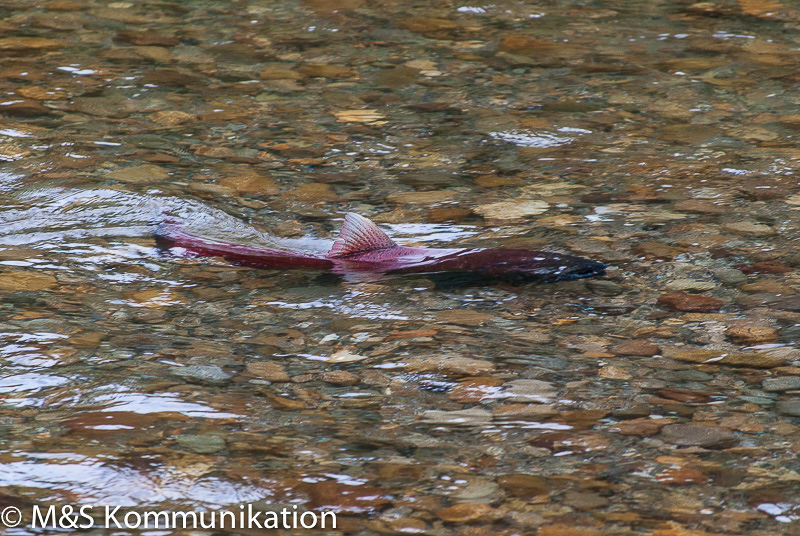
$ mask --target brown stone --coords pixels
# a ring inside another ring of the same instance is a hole
[[[602,536],[606,533],[597,529],[587,527],[583,527],[572,524],[554,524],[541,527],[536,534],[536,536]]]
[[[436,312],[436,317],[439,321],[473,327],[477,327],[494,318],[494,316],[488,313],[465,309],[453,309]]]
[[[758,180],[760,181],[747,182],[737,187],[741,191],[743,195],[749,199],[758,201],[776,199],[789,196],[790,188],[788,184],[776,181],[768,181]]]
[[[459,376],[477,376],[493,372],[496,368],[494,362],[460,357],[427,357],[425,358],[412,358],[408,360],[404,368],[409,371],[418,373],[437,372],[443,374]]]
[[[475,377],[460,382],[456,385],[452,387],[448,393],[448,398],[463,403],[478,403],[485,399],[495,398],[499,391],[498,387],[503,383],[502,379],[489,377]]]
[[[259,78],[263,80],[300,80],[304,78],[300,72],[291,69],[274,66],[268,66],[259,73]]]
[[[141,183],[148,183],[166,179],[169,175],[165,168],[152,164],[142,164],[142,165],[127,167],[115,170],[109,173],[108,177],[122,182],[138,184]]]
[[[406,339],[429,338],[433,337],[439,332],[434,329],[414,329],[416,330],[400,331],[396,331],[390,334],[385,340],[386,342],[398,339]]]
[[[643,356],[648,357],[656,355],[661,351],[660,346],[645,340],[630,340],[619,345],[612,350],[612,353],[619,356]]]
[[[516,54],[533,56],[535,55],[553,53],[558,49],[560,44],[550,41],[519,34],[510,34],[505,36],[498,46],[498,51]]]
[[[674,206],[674,210],[680,212],[684,212],[704,214],[721,214],[729,212],[729,207],[706,200],[690,199],[679,202]]]
[[[740,235],[748,236],[763,237],[774,235],[776,232],[774,228],[767,225],[746,221],[744,221],[725,224],[721,227],[725,231]]]
[[[349,67],[337,65],[323,64],[311,64],[307,65],[303,65],[296,70],[303,75],[311,77],[330,78],[343,78],[352,76],[354,73]]]
[[[272,382],[286,382],[290,381],[290,377],[282,365],[276,363],[266,362],[252,362],[247,364],[244,374],[254,377]]]
[[[64,90],[48,89],[37,86],[26,86],[20,88],[17,90],[20,95],[24,97],[36,100],[63,100],[67,98],[67,94]]]
[[[0,101],[0,113],[11,116],[24,117],[32,117],[44,115],[51,113],[51,110],[42,105],[39,101],[30,99],[12,99],[4,103]]]
[[[657,391],[660,396],[667,399],[685,403],[706,403],[712,401],[711,393],[677,388],[664,388]]]
[[[178,45],[180,42],[177,38],[163,35],[148,31],[137,31],[130,30],[119,33],[115,39],[118,42],[142,46],[165,46],[169,47]]]
[[[514,404],[507,404],[499,406],[492,412],[494,417],[501,420],[539,421],[559,414],[556,410],[550,406],[545,404],[537,404],[518,403]]]
[[[687,123],[666,126],[660,129],[660,136],[665,140],[673,143],[682,144],[690,144],[699,143],[718,135],[722,132],[720,129],[710,125],[699,125]]]
[[[685,252],[685,250],[680,248],[652,241],[648,241],[633,248],[634,254],[648,258],[653,258],[665,260],[671,260],[678,255]]]
[[[440,203],[452,199],[458,192],[451,190],[435,190],[433,191],[411,192],[399,192],[388,195],[386,199],[389,203],[405,205],[406,204],[424,204],[424,205]]]
[[[651,419],[647,417],[625,420],[611,426],[610,430],[627,436],[648,437],[656,435],[664,426],[675,422],[674,419]]]
[[[240,195],[246,195],[267,196],[279,193],[279,189],[274,180],[269,177],[252,174],[238,175],[224,178],[219,181],[220,185],[234,190]]]
[[[31,271],[24,271],[3,272],[0,276],[0,291],[37,291],[51,288],[57,285],[58,282],[54,276],[46,273]]]
[[[428,213],[428,220],[435,223],[450,222],[457,222],[461,221],[467,217],[472,213],[471,210],[463,208],[438,207],[431,209]]]
[[[342,386],[351,386],[360,383],[360,379],[356,374],[341,370],[334,370],[332,371],[328,371],[321,374],[321,379],[327,383]]]
[[[373,511],[385,505],[389,502],[381,490],[367,485],[352,485],[329,481],[324,482],[304,483],[298,486],[299,490],[308,495],[310,508],[322,510],[327,509],[333,509],[338,512],[359,514]]]
[[[741,366],[755,368],[769,368],[778,367],[786,364],[786,359],[762,353],[731,353],[721,350],[708,350],[702,349],[684,350],[673,348],[664,351],[664,356],[668,358],[691,363],[722,365]]]
[[[688,423],[690,424],[671,424],[662,428],[660,436],[666,442],[679,446],[694,446],[706,448],[725,448],[733,446],[737,444],[738,440],[735,434],[729,429],[717,426],[708,426],[700,424]]]
[[[166,126],[171,126],[183,124],[196,120],[196,116],[188,113],[176,110],[165,110],[149,114],[148,118],[154,122]]]
[[[743,344],[757,344],[776,341],[778,338],[778,332],[776,329],[764,326],[731,326],[725,331],[725,335],[736,343]]]
[[[633,378],[630,372],[626,368],[611,365],[602,367],[598,370],[598,376],[602,378],[608,379],[621,380],[629,380]]]
[[[497,478],[497,482],[509,495],[526,500],[536,496],[546,495],[550,492],[544,477],[534,475],[519,473],[513,473],[500,476]]]
[[[441,510],[437,512],[438,517],[446,522],[457,523],[471,523],[483,521],[490,521],[502,515],[489,505],[482,503],[461,503]]]
[[[62,42],[50,39],[37,37],[9,37],[0,39],[0,52],[12,52],[16,53],[27,52],[33,52],[58,49],[66,46]]]
[[[450,19],[422,17],[410,17],[412,18],[400,19],[396,21],[399,26],[413,32],[437,39],[444,39],[451,38],[457,31],[461,27]]]
[[[746,274],[764,273],[773,274],[782,274],[790,272],[794,270],[794,268],[777,261],[762,261],[747,265],[740,265],[735,267]]]
[[[715,298],[696,294],[689,294],[681,292],[671,292],[662,295],[657,299],[657,304],[663,307],[688,312],[718,312],[724,304],[724,302]]]
[[[87,6],[84,2],[80,2],[68,0],[54,0],[44,5],[43,7],[50,11],[78,11],[86,8]]]
[[[596,511],[608,505],[609,504],[609,500],[597,493],[586,491],[581,491],[571,490],[565,493],[562,503],[568,506],[570,506],[580,511]]]
[[[415,81],[421,70],[402,65],[396,67],[380,70],[375,76],[375,83],[382,86],[397,87],[405,85]]]
[[[292,199],[299,201],[317,202],[322,201],[330,201],[336,199],[336,194],[330,185],[322,183],[309,183],[300,185],[294,190],[286,194],[286,197]]]

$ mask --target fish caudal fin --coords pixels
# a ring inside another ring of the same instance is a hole
[[[391,239],[370,220],[354,213],[346,213],[345,222],[336,241],[327,255],[328,258],[338,258],[360,253],[398,247]]]

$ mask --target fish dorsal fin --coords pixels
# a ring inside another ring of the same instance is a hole
[[[338,258],[360,253],[398,247],[391,239],[370,220],[354,213],[347,213],[344,224],[337,239],[328,254],[327,258]]]

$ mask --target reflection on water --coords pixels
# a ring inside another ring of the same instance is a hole
[[[30,459],[0,464],[0,485],[49,490],[56,488],[71,493],[74,500],[83,504],[95,504],[121,506],[155,505],[167,502],[179,502],[190,506],[210,508],[258,500],[264,498],[265,492],[254,485],[237,485],[214,477],[191,473],[193,468],[146,466],[146,473],[131,467],[117,467],[76,454],[60,455],[30,455]]]

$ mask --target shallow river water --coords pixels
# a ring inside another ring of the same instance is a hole
[[[8,534],[36,534],[34,508],[92,505],[93,532],[123,534],[145,527],[107,528],[99,506],[121,507],[126,511],[335,511],[338,525],[322,534],[538,535],[545,536],[800,534],[800,256],[794,248],[799,236],[800,7],[790,0],[459,2],[344,0],[130,1],[0,0],[0,510],[17,507],[24,517]],[[189,258],[158,248],[153,233],[167,214],[202,236],[317,251],[334,237],[347,211],[370,217],[401,244],[437,247],[514,247],[566,252],[608,263],[606,277],[544,285],[495,283],[443,288],[424,276],[348,282],[314,271],[254,270],[216,259]],[[185,534],[264,534],[264,529],[185,530]],[[184,533],[166,526],[146,534]]]

